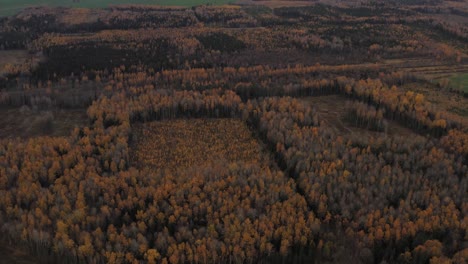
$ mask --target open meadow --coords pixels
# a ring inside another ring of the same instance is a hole
[[[456,89],[461,90],[465,92],[468,92],[468,73],[462,73],[460,74],[454,74],[454,75],[450,77],[450,83],[449,85]]]

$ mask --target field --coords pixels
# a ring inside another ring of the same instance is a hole
[[[465,73],[461,74],[456,74],[454,75],[449,79],[450,83],[449,85],[453,87],[455,89],[461,90],[467,92],[468,92],[468,73]]]
[[[190,6],[206,4],[212,4],[219,5],[231,3],[233,0],[199,0],[195,1],[187,0],[139,0],[135,1],[121,0],[81,0],[78,2],[74,2],[71,0],[42,0],[38,1],[30,0],[2,0],[0,11],[0,17],[13,15],[19,12],[24,8],[38,6],[63,7],[86,8],[104,8],[111,5],[128,4],[154,5],[171,6]]]
[[[208,164],[222,162],[226,164],[234,162],[246,162],[259,161],[265,158],[260,144],[252,137],[252,133],[241,120],[231,119],[183,119],[179,120],[175,120],[137,124],[133,127],[134,135],[134,140],[132,154],[134,164],[139,167],[147,167],[155,169],[184,169],[196,166],[205,166]]]

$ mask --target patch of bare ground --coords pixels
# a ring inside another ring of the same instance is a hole
[[[81,127],[87,125],[88,121],[87,115],[85,109],[78,109],[68,110],[59,109],[47,111],[36,111],[26,106],[19,108],[6,108],[0,109],[0,138],[12,138],[17,137],[26,138],[42,136],[68,136],[75,127]]]
[[[328,126],[333,129],[340,135],[358,135],[361,137],[377,137],[386,135],[393,136],[415,136],[416,134],[411,130],[393,121],[387,119],[388,124],[387,133],[383,132],[373,131],[355,126],[353,123],[346,120],[347,111],[345,106],[347,101],[345,97],[338,95],[328,95],[330,96],[308,97],[302,98],[303,102],[307,103],[318,111],[320,119]]]

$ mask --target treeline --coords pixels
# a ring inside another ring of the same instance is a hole
[[[111,94],[117,92],[126,92],[138,91],[150,94],[156,85],[161,89],[174,90],[196,90],[200,91],[220,88],[234,91],[245,101],[251,98],[257,98],[273,96],[288,96],[297,97],[339,94],[362,102],[384,111],[385,118],[395,120],[419,133],[440,137],[452,129],[462,129],[467,123],[460,117],[438,109],[427,101],[422,94],[411,92],[406,92],[394,86],[418,80],[415,76],[403,73],[382,73],[378,67],[354,66],[301,66],[282,68],[272,68],[263,66],[215,69],[167,70],[156,72],[152,70],[145,71],[141,68],[134,66],[127,67],[123,65],[110,72],[105,70],[94,72],[93,77],[100,84],[97,89],[92,90],[83,98],[77,98],[77,102],[87,103],[91,97],[97,98],[100,94]],[[4,93],[2,97],[5,102],[26,102],[31,97],[48,99],[53,97],[47,94],[32,91],[27,93]],[[79,77],[70,77],[82,83],[89,83],[87,73]],[[367,71],[366,76],[362,76],[362,71]],[[339,76],[345,74],[350,77]],[[366,78],[372,75],[372,79]]]
[[[350,120],[355,126],[377,131],[387,131],[388,127],[388,123],[384,120],[384,112],[380,109],[376,109],[375,107],[367,105],[366,103],[358,102],[357,101],[353,102],[347,101],[345,107],[347,112],[347,116],[346,118]]]
[[[277,96],[291,96],[298,97],[331,94],[339,94],[353,98],[378,108],[385,113],[385,117],[398,121],[404,125],[421,133],[428,133],[434,136],[441,136],[451,129],[466,127],[466,123],[461,117],[436,109],[420,94],[412,92],[405,92],[399,89],[394,85],[387,85],[379,79],[363,79],[359,80],[341,76],[323,80],[299,78],[294,81],[294,74],[309,74],[319,69],[326,71],[326,67],[310,67],[281,69],[264,69],[260,67],[256,69],[225,69],[225,73],[210,71],[197,73],[197,77],[192,78],[188,75],[181,75],[175,78],[171,76],[171,72],[164,72],[160,75],[163,80],[165,79],[183,87],[188,87],[196,88],[198,83],[209,86],[209,82],[200,80],[195,82],[194,78],[202,78],[206,80],[211,78],[219,80],[219,76],[226,78],[231,85],[237,82],[233,88],[244,100],[254,97]],[[378,74],[381,79],[390,84],[396,83],[400,84],[413,81],[414,77],[403,74]],[[248,79],[252,76],[253,81],[258,75],[263,77],[254,84],[249,82],[242,82],[243,78]],[[188,83],[184,86],[184,81],[180,82],[176,78],[186,79]],[[236,78],[230,78],[231,74]]]
[[[44,54],[48,57],[48,60],[40,63],[36,70],[32,74],[32,79],[38,81],[45,81],[50,80],[55,81],[59,78],[67,77],[71,75],[77,75],[82,73],[91,72],[94,70],[110,70],[117,67],[124,66],[129,68],[133,65],[138,65],[142,64],[158,71],[165,68],[172,68],[176,67],[176,62],[172,61],[177,53],[177,49],[171,45],[167,39],[155,39],[136,46],[131,44],[127,47],[116,48],[112,44],[106,45],[98,45],[91,43],[81,43],[78,45],[70,46],[64,45],[51,47],[44,50]],[[94,74],[89,74],[94,77]]]
[[[383,111],[386,118],[397,121],[419,133],[440,137],[452,129],[461,129],[466,123],[462,118],[436,108],[426,100],[422,94],[411,92],[405,92],[394,86],[418,80],[414,76],[402,73],[381,73],[378,68],[345,66],[300,66],[284,68],[274,68],[259,66],[246,68],[202,69],[180,70],[166,70],[159,72],[152,70],[146,72],[136,66],[128,69],[124,65],[111,71],[94,71],[94,79],[98,80],[102,88],[94,89],[89,95],[96,97],[102,94],[109,94],[117,92],[139,92],[151,93],[156,84],[160,89],[175,90],[197,90],[201,91],[218,87],[236,92],[245,101],[251,98],[275,96],[290,96],[297,97],[339,94],[369,104]],[[12,94],[4,93],[3,97],[6,103],[16,97],[15,101],[26,101],[18,95],[29,97],[24,93]],[[375,78],[344,77],[339,75],[362,75],[363,69]],[[88,78],[86,74],[81,77],[72,77],[86,83]],[[49,98],[50,95],[38,93],[35,97]],[[89,96],[83,99],[84,104]],[[304,76],[313,76],[309,78]]]
[[[416,76],[401,72],[392,72],[378,65],[340,65],[336,66],[324,65],[307,66],[299,65],[284,67],[260,66],[244,67],[202,68],[194,68],[187,70],[164,70],[160,72],[156,72],[152,69],[144,71],[137,66],[125,71],[120,68],[115,68],[111,71],[96,71],[94,76],[100,76],[100,80],[107,84],[108,89],[119,91],[124,87],[131,88],[137,86],[147,87],[156,85],[160,88],[182,90],[202,90],[220,87],[236,91],[244,100],[254,97],[277,96],[309,96],[338,93],[339,91],[335,79],[339,76],[344,76],[356,79],[378,78],[390,85],[399,85],[419,81]]]

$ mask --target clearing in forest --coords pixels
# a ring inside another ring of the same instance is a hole
[[[461,74],[456,74],[451,77],[450,80],[450,86],[453,88],[467,92],[468,92],[468,73],[459,73]]]
[[[151,122],[135,125],[133,128],[133,135],[131,157],[135,166],[140,168],[147,167],[155,169],[165,169],[186,168],[194,166],[199,166],[216,161],[231,162],[243,162],[262,161],[265,157],[262,152],[262,146],[253,136],[251,132],[245,123],[238,119],[207,119],[182,119]]]
[[[419,83],[411,83],[400,86],[400,88],[407,91],[411,91],[423,94],[428,102],[429,101],[432,105],[438,109],[447,111],[458,115],[464,118],[468,118],[468,99],[461,94],[448,91],[447,89],[443,89],[434,84],[428,83],[421,84]],[[465,77],[468,78],[468,73]]]
[[[0,114],[3,118],[0,118],[0,138],[10,138],[17,137],[26,138],[42,136],[68,136],[75,127],[81,127],[87,125],[88,120],[86,112],[84,109],[59,109],[44,111],[34,110],[26,106],[19,108],[6,108],[0,109]]]
[[[329,96],[307,97],[302,98],[302,101],[310,105],[310,107],[315,108],[319,114],[320,120],[324,121],[325,125],[329,126],[339,134],[343,135],[348,134],[353,134],[361,136],[377,136],[385,134],[382,132],[372,131],[364,128],[356,127],[353,123],[348,121],[346,117],[348,113],[346,107],[347,99],[339,95],[327,95]],[[388,125],[387,131],[388,135],[411,136],[416,135],[413,131],[393,121],[387,119]]]
[[[33,54],[35,55],[29,54],[27,50],[1,50],[1,44],[0,47],[0,77],[4,75],[4,74],[8,74],[17,71],[21,69],[24,70],[29,69],[34,66],[38,63],[43,59],[41,55]]]

